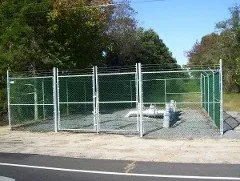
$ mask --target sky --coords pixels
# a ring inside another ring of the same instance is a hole
[[[167,46],[177,60],[178,64],[183,65],[187,63],[187,57],[185,56],[185,52],[191,49],[196,41],[201,39],[204,35],[214,32],[215,28],[215,24],[220,21],[228,19],[230,17],[229,8],[237,4],[240,4],[240,0],[168,0],[158,1],[154,2],[154,0],[131,0],[131,7],[137,12],[136,17],[139,23],[139,26],[146,28],[146,29],[151,28],[157,33]]]

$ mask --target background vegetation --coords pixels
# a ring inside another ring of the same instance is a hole
[[[6,73],[7,69],[14,72],[19,72],[28,71],[28,74],[35,74],[37,70],[51,70],[54,66],[65,69],[79,69],[89,67],[93,65],[111,66],[128,65],[135,64],[136,62],[166,64],[176,65],[176,61],[167,47],[154,30],[146,30],[137,26],[137,22],[134,17],[135,12],[129,5],[128,1],[124,1],[118,5],[114,6],[104,6],[104,4],[111,4],[113,0],[2,0],[0,3],[0,101],[0,117],[5,114],[7,109],[6,96]]]
[[[230,14],[230,18],[222,21],[216,24],[216,29],[213,33],[206,35],[202,38],[200,42],[196,42],[192,49],[186,53],[189,59],[188,65],[192,66],[197,65],[205,65],[207,66],[211,64],[218,64],[220,59],[224,60],[223,61],[223,70],[224,88],[226,92],[236,93],[240,93],[240,5],[236,5],[236,6],[229,8]]]

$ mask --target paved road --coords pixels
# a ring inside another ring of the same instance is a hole
[[[70,180],[77,181],[81,180],[86,181],[91,180],[102,181],[125,181],[129,180],[134,181],[142,181],[147,180],[151,181],[162,180],[166,181],[187,180],[240,180],[240,165],[221,164],[192,164],[170,163],[139,162],[127,161],[100,160],[88,159],[80,159],[61,157],[54,157],[28,154],[0,153],[0,176],[9,177],[14,179],[17,181],[46,181],[54,180],[63,181]]]

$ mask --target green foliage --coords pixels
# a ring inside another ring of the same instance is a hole
[[[226,91],[236,92],[240,92],[240,88],[239,84],[240,80],[239,75],[240,68],[239,64],[240,52],[240,6],[237,5],[229,9],[231,15],[230,19],[217,23],[216,26],[218,32],[207,35],[202,38],[200,42],[196,42],[192,49],[187,54],[189,59],[189,63],[188,61],[189,66],[198,65],[202,64],[200,65],[218,64],[220,59],[224,60],[223,61],[223,71],[224,87]]]
[[[122,65],[135,64],[136,62],[149,63],[170,63],[176,67],[176,61],[172,56],[165,44],[153,30],[145,30],[137,28],[137,23],[134,18],[135,12],[126,1],[121,6],[101,8],[92,6],[90,7],[85,5],[97,5],[103,3],[111,3],[111,0],[107,1],[103,0],[98,2],[92,1],[72,0],[4,0],[0,3],[0,79],[0,100],[0,115],[6,111],[6,73],[7,69],[16,72],[30,71],[31,75],[35,75],[37,69],[45,70],[49,70],[54,66],[65,69],[68,68],[83,68],[95,65]]]
[[[119,38],[123,41],[118,41],[112,44],[111,50],[107,52],[107,65],[133,65],[138,62],[145,64],[161,64],[163,68],[177,68],[177,61],[173,58],[171,53],[167,47],[159,37],[152,29],[146,30],[142,28],[138,28],[138,29],[126,32],[121,35],[123,37]]]
[[[49,54],[56,56],[57,62],[56,66],[66,68],[79,68],[88,67],[89,65],[96,64],[102,59],[102,52],[105,46],[106,42],[106,38],[103,33],[106,28],[106,22],[100,20],[101,13],[98,9],[94,8],[89,8],[82,5],[78,5],[76,9],[72,13],[64,9],[59,12],[62,15],[58,16],[54,12],[50,13],[49,18],[50,27],[49,28],[51,38],[48,40],[47,44],[49,48]]]
[[[139,29],[138,31],[138,35],[140,38],[140,42],[139,52],[136,56],[137,61],[138,61],[144,64],[164,64],[170,66],[177,66],[176,61],[172,56],[172,55],[168,48],[167,47],[159,37],[156,32],[155,32],[151,29],[147,30]]]

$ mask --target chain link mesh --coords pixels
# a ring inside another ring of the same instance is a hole
[[[92,115],[93,109],[93,102],[92,75],[86,75],[82,76],[76,75],[71,75],[67,76],[59,76],[59,114],[60,112],[59,129],[61,130],[76,129],[76,130],[80,129],[85,130],[93,130],[94,128],[93,113]]]
[[[133,134],[138,132],[137,124],[137,117],[126,117],[129,111],[137,111],[136,92],[136,84],[135,79],[136,77],[135,72],[124,74],[109,73],[101,74],[101,71],[98,76],[99,92],[99,99],[100,113],[99,111],[100,117],[100,130],[108,132],[118,132],[129,134]]]
[[[10,78],[10,93],[11,123],[12,127],[21,127],[21,126],[25,129],[33,131],[54,131],[53,112],[53,90],[52,86],[53,82],[52,77],[40,77],[36,78],[32,77],[26,78],[16,78],[12,77],[14,78]]]
[[[211,136],[217,134],[221,121],[220,113],[221,109],[220,75],[218,69],[191,69],[187,68],[183,69],[164,70],[160,70],[159,66],[151,65],[145,65],[141,67],[128,66],[130,67],[98,68],[85,70],[69,71],[59,71],[55,77],[54,74],[43,76],[39,75],[33,76],[14,76],[9,78],[10,92],[10,110],[11,126],[33,131],[53,131],[57,124],[58,130],[98,131],[129,134],[138,134],[142,132],[144,136],[158,136],[167,138],[176,137]],[[170,116],[170,128],[164,128],[164,124],[167,108],[170,104],[173,111]],[[56,93],[54,87],[55,83],[57,86]],[[54,102],[54,96],[56,96],[56,102]],[[57,110],[57,114],[53,113]]]

